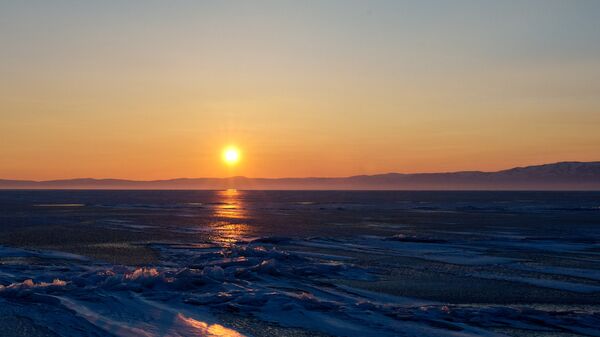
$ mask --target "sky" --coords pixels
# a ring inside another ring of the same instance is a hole
[[[26,1],[0,0],[0,178],[41,180],[79,177],[145,179],[230,176],[269,177],[339,176],[395,172],[435,172],[465,170],[494,170],[547,162],[600,160],[600,0],[416,1]],[[242,151],[242,161],[233,167],[221,161],[221,149],[234,144]]]

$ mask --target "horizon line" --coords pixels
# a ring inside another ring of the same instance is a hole
[[[60,178],[46,179],[40,180],[15,178],[17,179],[5,178],[0,178],[0,180],[8,181],[31,182],[37,183],[66,181],[79,180],[94,180],[98,181],[107,180],[115,180],[135,182],[152,182],[178,180],[213,179],[234,179],[238,178],[249,179],[265,179],[274,180],[297,179],[344,179],[356,177],[392,175],[392,174],[403,175],[436,174],[471,173],[496,173],[516,169],[536,167],[561,164],[596,163],[600,163],[600,160],[596,161],[562,161],[547,163],[535,164],[523,166],[515,166],[493,171],[471,170],[448,171],[432,172],[415,172],[409,173],[397,172],[393,172],[366,174],[359,174],[347,176],[323,176],[271,177],[251,177],[240,175],[236,176],[214,177],[181,177],[169,178],[151,179],[121,178],[107,177],[103,178],[87,177]]]

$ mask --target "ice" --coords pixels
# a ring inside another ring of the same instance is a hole
[[[26,317],[62,336],[239,336],[290,328],[301,329],[308,335],[321,333],[336,336],[499,336],[495,331],[526,330],[529,335],[573,334],[599,336],[600,310],[594,301],[600,292],[598,269],[598,232],[594,218],[584,218],[580,227],[562,228],[555,212],[558,206],[529,201],[494,202],[483,200],[451,202],[434,193],[430,201],[357,202],[355,194],[336,198],[306,195],[282,204],[269,197],[268,202],[254,203],[250,200],[201,198],[203,192],[191,192],[193,197],[178,198],[178,194],[144,193],[143,200],[115,199],[113,192],[100,200],[74,197],[73,202],[85,203],[86,207],[61,209],[55,207],[35,208],[40,215],[23,220],[19,212],[11,219],[23,226],[50,226],[58,214],[64,226],[95,226],[126,234],[109,242],[69,243],[71,251],[144,244],[160,258],[146,265],[120,266],[58,251],[0,247],[0,308],[13,316]],[[52,201],[48,200],[27,201],[27,207]],[[566,208],[578,210],[577,199]],[[54,203],[72,203],[66,196]],[[59,249],[62,241],[46,247]],[[384,196],[368,194],[365,199]],[[446,297],[446,291],[460,294]],[[262,192],[251,197],[262,198]]]
[[[57,208],[66,207],[83,207],[86,205],[84,204],[75,203],[71,203],[69,204],[37,204],[33,206],[36,207],[59,207]]]
[[[545,328],[537,319],[551,315],[553,325],[564,325],[568,331],[587,331],[599,319],[593,314],[579,315],[576,324],[572,322],[573,313],[551,313],[539,311],[516,312],[505,308],[448,306],[444,304],[381,294],[336,284],[335,279],[371,279],[377,277],[377,271],[355,266],[351,261],[322,254],[299,254],[276,247],[267,239],[225,246],[217,244],[185,247],[156,244],[166,258],[177,256],[177,268],[170,264],[136,268],[100,264],[81,266],[78,259],[71,260],[69,268],[45,268],[47,277],[57,276],[51,281],[38,281],[27,279],[0,286],[0,298],[9,301],[19,298],[55,307],[53,315],[62,318],[65,310],[75,312],[72,324],[45,319],[50,329],[58,333],[78,335],[76,331],[70,331],[68,326],[75,328],[88,324],[117,336],[243,336],[241,332],[221,324],[214,318],[213,313],[243,313],[286,327],[297,327],[340,336],[363,336],[375,333],[379,336],[417,336],[428,335],[451,336],[496,336],[485,328],[499,326]],[[298,246],[334,246],[352,250],[368,247],[368,243],[380,242],[385,244],[369,248],[389,250],[407,244],[398,252],[405,255],[408,248],[430,253],[453,252],[455,248],[427,247],[438,243],[400,243],[371,238],[350,242],[327,242],[323,239],[283,241]],[[566,283],[538,281],[536,286],[565,288],[574,291],[599,290]],[[51,252],[2,249],[4,254],[34,255],[51,259],[55,257]],[[513,278],[518,282],[534,282],[527,279]]]
[[[359,252],[371,251],[380,253],[384,252],[388,255],[403,256],[462,265],[504,264],[516,261],[515,259],[485,255],[481,249],[474,248],[466,249],[461,245],[446,243],[441,243],[433,239],[429,240],[425,239],[412,239],[407,241],[403,240],[399,241],[395,237],[391,238],[382,238],[372,237],[350,243],[339,243],[329,240],[313,240],[308,242],[298,243],[305,246],[334,249],[338,251]]]
[[[51,282],[43,282],[35,283],[32,279],[28,279],[22,282],[12,283],[7,286],[0,285],[0,292],[7,293],[18,293],[35,288],[44,288],[59,287],[64,287],[68,283],[59,279],[55,279]]]
[[[589,293],[600,292],[600,286],[581,283],[576,283],[564,281],[549,279],[525,277],[501,275],[495,274],[478,273],[471,275],[476,277],[510,281],[524,283],[547,288],[562,290],[581,293]]]
[[[511,268],[520,270],[538,272],[548,274],[552,274],[570,276],[600,281],[600,270],[596,270],[564,267],[547,266],[521,265],[511,266]]]
[[[63,259],[85,261],[90,260],[85,257],[80,255],[57,251],[43,250],[30,250],[8,247],[0,246],[0,258],[7,257],[23,257],[21,258],[33,257],[49,259]]]

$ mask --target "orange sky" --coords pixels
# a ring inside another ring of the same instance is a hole
[[[41,1],[0,3],[0,179],[48,179],[81,177],[147,179],[241,175],[254,177],[339,176],[393,172],[432,172],[470,169],[495,170],[516,166],[568,160],[600,160],[600,23],[598,2],[531,2],[510,6],[499,3],[471,7],[468,1],[442,5],[343,1],[298,3],[264,2],[258,4],[207,2],[179,2],[171,7],[157,1],[140,8],[135,2],[96,4],[50,4]],[[235,143],[243,152],[243,162],[231,169],[221,162],[221,149]]]

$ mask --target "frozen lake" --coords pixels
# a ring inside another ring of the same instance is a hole
[[[409,336],[600,336],[600,192],[388,192],[230,191],[0,191],[0,336]]]

